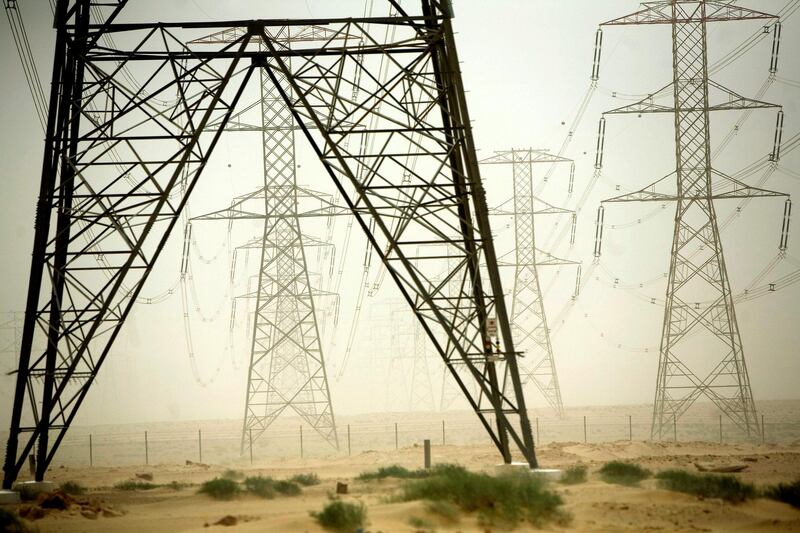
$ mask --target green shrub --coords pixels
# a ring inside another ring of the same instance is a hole
[[[26,523],[13,513],[1,508],[0,509],[0,531],[8,533],[28,533],[33,531],[32,529],[25,524]]]
[[[559,508],[563,503],[561,497],[547,488],[544,478],[526,473],[513,473],[495,477],[486,474],[470,472],[461,467],[449,465],[432,468],[429,477],[408,483],[404,486],[400,498],[405,501],[416,500],[447,501],[453,503],[466,512],[477,512],[486,523],[512,527],[522,520],[527,520],[537,526],[549,521],[559,521],[566,516]]]
[[[414,516],[411,516],[406,522],[414,528],[419,530],[432,529],[434,525],[430,522],[422,518]]]
[[[399,465],[392,465],[385,467],[381,467],[374,471],[363,472],[358,475],[356,479],[364,481],[382,479],[389,477],[405,479],[414,479],[427,477],[430,473],[430,470],[409,470],[406,468]]]
[[[788,504],[796,508],[800,508],[800,478],[792,483],[782,483],[768,487],[764,491],[764,495],[768,498]]]
[[[231,469],[227,469],[221,476],[221,478],[231,480],[237,481],[242,479],[245,477],[243,472]]]
[[[728,475],[698,474],[680,470],[669,470],[657,473],[656,477],[658,486],[663,489],[710,498],[719,498],[732,503],[742,502],[757,495],[755,487],[751,484],[740,481],[737,477]]]
[[[309,473],[305,474],[298,474],[293,476],[288,480],[303,486],[309,486],[318,485],[320,482],[318,475],[314,473]]]
[[[162,486],[177,491],[179,491],[189,486],[189,484],[181,482],[176,481],[172,481]]]
[[[205,494],[215,499],[225,500],[229,500],[235,497],[240,491],[239,485],[233,480],[222,478],[215,478],[211,480],[204,482],[201,486],[198,492]]]
[[[651,472],[637,464],[613,461],[604,465],[599,471],[600,476],[603,481],[610,483],[631,486],[638,485],[639,482],[650,477]]]
[[[586,465],[579,464],[568,468],[564,471],[560,481],[563,484],[571,485],[583,483],[587,481],[587,469]]]
[[[295,496],[301,494],[301,488],[297,483],[287,480],[276,480],[270,477],[258,476],[249,477],[244,480],[245,489],[249,492],[265,498],[274,498],[277,493],[285,496]]]
[[[80,495],[85,494],[86,490],[83,486],[76,482],[72,481],[66,481],[60,485],[61,490],[68,494],[73,495]]]
[[[128,480],[126,481],[119,482],[114,485],[114,489],[126,491],[147,490],[151,490],[156,488],[160,485],[144,481],[134,480]]]
[[[300,486],[296,483],[292,481],[284,480],[275,480],[274,485],[275,491],[285,496],[295,496],[300,494],[301,490]]]
[[[326,504],[321,512],[310,512],[311,516],[324,528],[336,531],[345,532],[351,532],[365,525],[367,514],[367,510],[363,503],[356,504],[337,500]]]
[[[446,500],[435,500],[433,501],[429,501],[426,505],[426,510],[443,518],[446,522],[457,523],[460,519],[460,510],[458,506]]]
[[[269,499],[274,498],[275,494],[274,480],[271,477],[255,476],[245,478],[244,483],[245,489],[250,492],[263,498],[267,498]]]

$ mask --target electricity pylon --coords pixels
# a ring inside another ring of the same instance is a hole
[[[514,217],[515,253],[515,262],[505,265],[514,267],[514,276],[511,312],[512,331],[518,348],[524,355],[521,374],[524,383],[533,383],[560,419],[564,412],[557,372],[538,274],[538,267],[577,264],[576,262],[558,258],[537,248],[535,234],[535,216],[546,214],[566,214],[574,212],[561,208],[555,207],[534,196],[533,175],[533,164],[573,163],[572,160],[542,150],[524,149],[497,152],[494,155],[481,161],[481,164],[507,164],[512,166],[513,178],[512,211],[495,210],[494,214],[509,215]]]
[[[419,409],[424,410],[435,410],[433,391],[433,386],[431,378],[428,357],[427,338],[421,325],[414,323],[414,335],[413,339],[414,355],[412,364],[410,393],[409,410]]]
[[[699,397],[705,396],[750,437],[761,433],[758,422],[721,243],[714,202],[723,199],[783,196],[777,192],[750,187],[711,168],[710,111],[764,108],[779,106],[744,97],[708,79],[707,22],[774,19],[772,15],[744,8],[726,1],[670,0],[644,3],[641,11],[604,23],[600,26],[665,24],[672,28],[673,82],[654,94],[672,95],[672,105],[658,103],[652,95],[636,103],[615,109],[604,114],[671,113],[675,118],[676,171],[638,191],[606,200],[610,202],[650,201],[677,202],[651,432],[653,439],[660,439]],[[724,96],[720,103],[711,103],[710,91]],[[711,369],[699,375],[697,369],[703,362]]]
[[[399,16],[299,20],[249,20],[116,23],[126,1],[57,0],[54,21],[56,35],[49,109],[25,316],[4,467],[3,488],[10,488],[36,444],[36,480],[42,480],[167,241],[255,71],[266,71],[346,207],[448,368],[457,360],[468,370],[450,373],[505,463],[513,462],[512,446],[532,468],[538,466],[490,225],[452,27],[449,1],[421,0],[421,14],[409,14],[394,0],[390,0]],[[276,27],[319,25],[354,38],[309,44],[290,50],[269,35]],[[442,268],[441,256],[414,256],[419,244],[441,245],[455,261],[444,279],[459,278],[459,293],[450,293],[450,284],[433,283]],[[241,30],[233,43],[186,45],[194,30],[220,31],[234,27]],[[44,352],[33,352],[34,338],[46,340]]]
[[[284,91],[289,91],[284,74],[279,74],[276,85],[262,68],[260,78],[260,121],[254,127],[241,119],[249,108],[232,116],[225,131],[261,131],[264,186],[256,192],[236,202],[229,209],[198,217],[193,220],[223,219],[230,220],[251,218],[252,210],[243,216],[241,207],[246,203],[264,202],[255,209],[264,221],[254,316],[241,441],[242,454],[267,430],[277,417],[288,410],[293,411],[335,449],[339,447],[315,305],[315,296],[309,276],[304,239],[301,229],[299,199],[304,194],[297,185],[295,157],[295,125],[291,110],[279,93],[278,83]],[[338,40],[348,37],[318,26],[292,27],[285,26],[270,29],[270,37],[284,49],[289,50],[292,43]],[[234,42],[241,37],[242,29],[232,28],[195,40],[191,44],[225,44]]]
[[[24,313],[17,311],[11,311],[0,314],[0,355],[10,354],[14,357],[18,356],[24,319]]]

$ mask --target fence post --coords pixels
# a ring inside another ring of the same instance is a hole
[[[198,429],[198,446],[199,458],[199,462],[202,463],[202,444],[201,429]]]
[[[149,460],[148,439],[148,432],[146,431],[144,432],[145,448],[145,461],[146,465],[149,465]]]
[[[536,438],[536,442],[540,444],[541,444],[539,426],[539,419],[538,415],[535,419]]]
[[[722,422],[722,415],[719,415],[719,441],[721,445],[723,442]]]
[[[632,416],[630,415],[628,415],[629,423],[629,441],[632,441]]]
[[[588,442],[587,433],[587,418],[585,414],[583,417],[584,442],[586,443]]]
[[[249,428],[249,442],[250,448],[249,446],[250,459],[250,463],[252,466],[253,462],[253,445],[252,432],[252,428]]]
[[[431,443],[429,439],[424,439],[424,468],[428,470],[431,466]]]
[[[303,438],[303,427],[304,426],[300,425],[300,457],[302,458],[304,457]]]
[[[348,456],[352,455],[351,454],[351,428],[349,423],[347,426],[347,436]]]
[[[89,452],[90,466],[93,466],[93,451],[92,434],[89,434]]]
[[[761,438],[762,436],[761,441],[762,445],[765,444],[765,430],[764,415],[762,412],[761,417],[761,431],[762,433]]]
[[[398,424],[399,423],[395,422],[395,438],[396,450],[399,450],[399,443],[398,428]]]
[[[442,445],[445,445],[446,443],[445,423],[445,420],[442,420]]]
[[[673,414],[673,438],[674,442],[677,442],[677,416]]]

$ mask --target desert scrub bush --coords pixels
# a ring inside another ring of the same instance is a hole
[[[220,477],[224,479],[232,480],[237,481],[242,480],[245,476],[243,472],[237,470],[231,469],[226,469]]]
[[[270,499],[275,497],[274,479],[269,477],[257,476],[253,476],[245,478],[244,483],[245,490],[261,497]]]
[[[415,516],[408,517],[407,523],[411,526],[417,530],[431,530],[434,528],[434,524],[429,521],[419,517]]]
[[[151,490],[156,488],[160,485],[144,481],[134,480],[128,480],[126,481],[122,481],[115,484],[114,488],[118,490],[128,491],[145,490]]]
[[[73,495],[83,495],[86,491],[85,487],[84,487],[77,482],[71,481],[66,481],[60,484],[61,490],[68,494]]]
[[[740,481],[737,477],[729,475],[709,474],[697,474],[681,470],[668,470],[656,474],[658,488],[710,498],[719,498],[732,503],[739,503],[758,495],[754,485]]]
[[[460,508],[452,502],[444,500],[427,501],[426,510],[431,513],[438,515],[446,521],[452,523],[457,523],[460,519]]]
[[[310,515],[324,528],[339,532],[351,532],[365,525],[367,517],[367,510],[363,503],[351,503],[339,500],[335,500],[328,503],[324,506],[321,512],[311,512]]]
[[[617,461],[614,461],[604,464],[599,471],[600,476],[603,481],[610,483],[631,486],[636,486],[641,481],[650,477],[651,472],[637,464]]]
[[[176,481],[172,481],[162,486],[172,490],[179,491],[189,486],[189,484],[181,482]]]
[[[297,474],[288,479],[290,481],[296,483],[303,486],[309,486],[318,485],[320,482],[318,475],[314,473],[305,473],[303,474]]]
[[[300,486],[296,483],[292,481],[286,480],[275,480],[274,485],[275,491],[285,496],[295,496],[300,494],[301,490]]]
[[[570,485],[583,483],[587,481],[587,469],[586,465],[579,464],[570,467],[565,470],[560,480],[562,484]]]
[[[461,467],[450,465],[443,465],[432,469],[428,477],[409,482],[403,488],[399,498],[406,501],[415,500],[446,501],[450,502],[467,512],[476,512],[484,523],[512,527],[522,520],[527,520],[537,526],[550,521],[560,522],[565,521],[566,515],[560,508],[563,502],[560,496],[547,488],[544,478],[526,473],[515,473],[494,477],[486,474],[470,472]]]
[[[264,498],[274,498],[277,493],[285,496],[295,496],[301,494],[301,487],[296,483],[289,480],[276,480],[269,477],[255,476],[246,478],[244,481],[245,490]]]
[[[0,531],[8,533],[29,533],[35,531],[27,526],[23,520],[13,513],[2,508],[0,508]]]
[[[410,470],[399,465],[392,465],[385,467],[381,467],[374,471],[363,472],[357,476],[357,480],[365,481],[381,479],[389,477],[405,479],[416,479],[426,477],[430,475],[430,470]]]
[[[214,478],[214,479],[204,482],[200,487],[198,491],[200,493],[205,494],[215,499],[226,500],[232,499],[240,492],[240,488],[237,482],[233,480],[222,478]]]
[[[767,487],[763,492],[764,496],[771,499],[786,503],[796,508],[800,508],[800,479],[799,479],[791,483],[781,483]]]

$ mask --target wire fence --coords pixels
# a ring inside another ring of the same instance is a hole
[[[403,418],[396,421],[338,423],[339,448],[330,445],[308,425],[281,424],[271,428],[253,443],[251,455],[247,440],[242,448],[241,426],[235,421],[211,421],[198,423],[156,424],[135,427],[73,428],[63,441],[54,460],[53,465],[77,466],[81,465],[110,466],[199,463],[212,464],[241,464],[293,457],[314,458],[339,457],[370,452],[383,452],[421,445],[426,438],[434,445],[490,445],[489,437],[477,421],[464,418],[434,420],[429,417],[423,420]],[[588,416],[560,419],[532,417],[532,429],[536,443],[542,445],[557,443],[598,443],[650,440],[651,421],[649,417],[628,415],[612,416]],[[663,441],[690,442],[773,444],[787,444],[800,441],[800,421],[772,420],[765,415],[758,421],[764,425],[762,434],[749,437],[731,422],[721,416],[685,417],[673,425],[671,434],[661,436]]]

